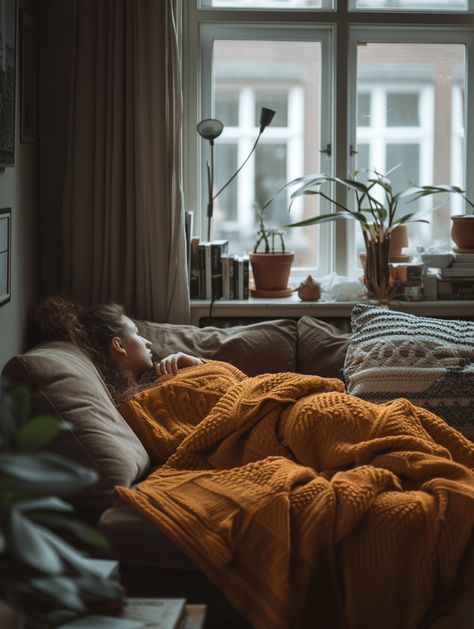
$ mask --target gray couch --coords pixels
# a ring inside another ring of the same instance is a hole
[[[98,372],[87,356],[75,346],[65,342],[50,342],[36,347],[24,354],[13,357],[4,368],[2,375],[12,384],[26,385],[32,392],[32,414],[53,414],[63,420],[65,428],[53,444],[55,450],[83,465],[92,467],[99,473],[99,480],[95,487],[72,498],[84,519],[97,523],[110,540],[113,556],[120,561],[122,579],[130,595],[143,596],[186,596],[191,601],[209,603],[209,626],[245,627],[245,621],[234,616],[218,592],[180,551],[153,525],[126,505],[117,503],[113,489],[115,485],[132,486],[145,478],[150,468],[150,458],[141,443],[118,412]],[[330,377],[341,377],[349,336],[330,324],[306,316],[297,320],[283,319],[227,328],[197,328],[193,326],[137,322],[141,334],[153,342],[156,352],[162,356],[178,351],[231,362],[249,375],[268,372],[294,371]]]

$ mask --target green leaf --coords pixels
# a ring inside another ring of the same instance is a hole
[[[94,565],[90,563],[86,557],[72,546],[63,540],[56,534],[46,529],[43,529],[43,534],[49,542],[51,546],[65,562],[80,574],[84,576],[90,576],[101,577],[101,572]]]
[[[282,227],[299,227],[313,225],[321,223],[333,221],[338,220],[345,220],[353,218],[352,212],[345,213],[337,213],[321,215],[309,218],[299,222],[285,225]]]
[[[28,565],[42,573],[51,574],[60,574],[63,569],[63,563],[57,551],[50,543],[46,529],[31,522],[18,511],[17,509],[13,508],[10,513],[9,523],[7,536],[9,549],[12,555],[24,564]]]
[[[106,538],[98,531],[76,520],[52,513],[35,513],[30,516],[32,520],[50,528],[58,528],[67,530],[75,534],[81,540],[93,546],[99,547],[103,549],[108,550],[110,546]]]
[[[54,439],[60,430],[60,422],[56,418],[48,416],[39,416],[24,423],[17,433],[17,440],[19,449],[24,452],[31,452],[39,449]]]
[[[39,592],[46,595],[58,603],[61,607],[78,612],[85,611],[86,607],[80,596],[80,589],[77,583],[72,579],[65,576],[57,576],[59,577],[41,578],[35,578],[30,580],[31,585]]]
[[[86,488],[97,480],[97,473],[93,470],[82,466],[59,455],[48,452],[40,452],[31,454],[20,454],[0,453],[0,474],[4,475],[0,480],[0,492],[8,490],[41,495],[47,494],[64,495]]]
[[[27,512],[49,510],[65,512],[70,512],[74,511],[73,506],[66,502],[54,496],[50,496],[31,500],[23,500],[16,503],[15,507],[23,513]]]

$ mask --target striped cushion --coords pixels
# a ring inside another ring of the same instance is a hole
[[[359,304],[352,311],[352,328],[353,332],[345,360],[344,375],[348,392],[364,399],[375,402],[383,402],[399,397],[403,397],[433,412],[474,441],[474,322],[438,319],[397,312],[379,307]]]

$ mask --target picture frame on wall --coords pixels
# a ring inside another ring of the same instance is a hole
[[[16,0],[0,0],[0,167],[14,166],[15,130],[15,85],[16,63]]]
[[[34,143],[36,139],[37,99],[37,71],[36,64],[37,56],[36,52],[37,44],[37,39],[36,16],[28,10],[24,9],[20,11],[20,123],[20,143]]]
[[[11,212],[11,208],[1,208],[0,211],[0,306],[10,301],[11,297]]]

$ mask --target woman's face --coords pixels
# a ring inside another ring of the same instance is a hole
[[[139,335],[138,328],[132,320],[124,316],[124,320],[127,330],[126,334],[121,339],[123,348],[126,352],[126,359],[128,367],[135,377],[138,377],[153,366],[151,347],[151,342]]]

